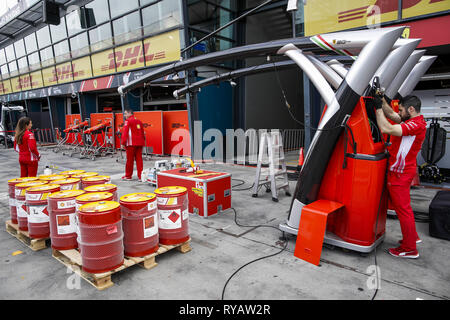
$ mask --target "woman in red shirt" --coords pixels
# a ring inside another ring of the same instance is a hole
[[[16,129],[14,143],[14,148],[19,154],[19,160],[21,172],[21,177],[34,177],[37,175],[38,167],[38,162],[40,159],[40,155],[37,149],[36,141],[32,132],[30,131],[32,127],[32,122],[30,118],[26,117],[23,117],[19,119]]]

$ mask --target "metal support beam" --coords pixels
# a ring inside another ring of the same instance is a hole
[[[311,143],[313,134],[311,129],[312,125],[311,110],[312,112],[311,99],[311,83],[307,75],[303,72],[303,81],[304,103],[304,128],[305,136],[304,147],[305,155]]]

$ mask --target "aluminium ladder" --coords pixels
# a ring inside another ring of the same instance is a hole
[[[257,197],[259,188],[263,185],[266,189],[266,193],[271,192],[273,201],[278,203],[278,190],[283,188],[287,196],[290,196],[289,183],[285,160],[281,135],[279,131],[276,130],[269,133],[264,131],[261,136],[255,181],[253,188],[253,197]],[[263,160],[266,154],[266,150],[267,148],[268,162],[268,168],[262,168]],[[268,171],[267,175],[261,179],[262,171]],[[281,164],[281,170],[279,168]]]

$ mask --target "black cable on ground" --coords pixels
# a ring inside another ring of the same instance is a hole
[[[281,232],[282,232],[282,238],[285,243],[285,246],[279,251],[273,254],[272,254],[255,259],[243,265],[236,270],[227,280],[223,288],[221,298],[223,301],[224,297],[225,290],[229,282],[234,276],[236,274],[245,267],[255,262],[271,257],[275,256],[283,252],[287,247],[288,242],[284,232],[283,232],[276,227],[274,226],[261,224],[261,225],[252,226],[242,225],[237,222],[237,213],[235,209],[233,208],[229,208],[233,210],[235,216],[234,220],[236,224],[237,225],[241,227],[254,227],[252,228],[266,227],[273,228]]]

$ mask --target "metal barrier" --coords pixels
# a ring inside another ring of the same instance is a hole
[[[285,152],[298,150],[302,147],[304,147],[304,137],[305,139],[304,129],[280,129],[280,130],[282,137],[284,150]]]
[[[37,128],[30,130],[34,133],[36,141],[38,146],[47,146],[54,145],[57,143],[56,134],[51,128]],[[58,131],[58,128],[54,129]]]

